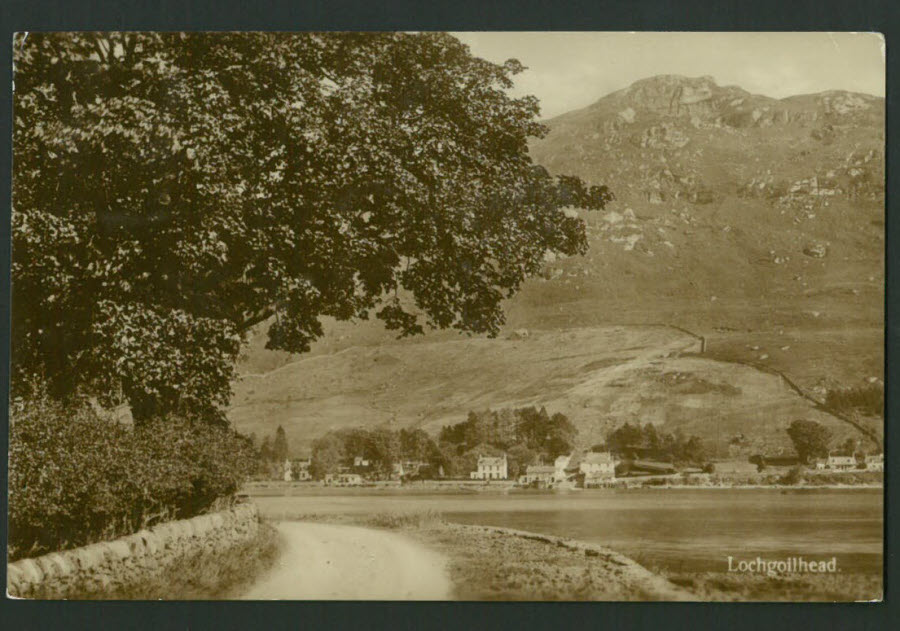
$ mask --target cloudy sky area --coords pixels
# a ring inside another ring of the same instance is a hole
[[[517,76],[513,95],[534,94],[542,101],[542,118],[547,118],[589,105],[609,93],[626,87],[637,80],[660,74],[678,74],[692,77],[711,75],[719,85],[737,85],[751,92],[778,98],[794,95],[840,89],[885,96],[885,68],[881,36],[869,33],[701,33],[469,32],[453,34],[470,46],[474,54],[496,63],[515,57],[530,69]]]

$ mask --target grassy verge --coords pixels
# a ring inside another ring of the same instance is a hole
[[[670,581],[695,593],[699,599],[706,601],[782,601],[786,602],[806,601],[843,602],[881,600],[883,593],[882,575],[877,574],[848,573],[844,574],[810,574],[775,576],[771,577],[757,574],[732,574],[721,572],[702,573],[663,573]]]
[[[234,598],[253,583],[258,577],[273,566],[279,554],[282,545],[278,532],[269,524],[262,521],[255,538],[224,551],[204,549],[196,554],[181,558],[150,579],[99,592],[86,592],[69,597],[73,599],[136,600],[214,600]]]

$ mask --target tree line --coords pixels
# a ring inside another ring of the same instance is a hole
[[[469,413],[465,421],[443,427],[436,440],[422,429],[344,429],[329,432],[312,443],[311,475],[318,479],[345,468],[352,468],[357,456],[369,462],[365,472],[374,477],[386,477],[392,475],[394,463],[410,460],[424,464],[416,470],[419,477],[465,477],[476,468],[478,457],[507,455],[509,477],[514,478],[523,473],[528,465],[541,461],[550,462],[559,455],[572,452],[578,431],[568,418],[562,413],[549,414],[546,409],[532,406],[518,409],[488,410]]]
[[[604,448],[621,457],[630,458],[644,458],[677,464],[701,465],[708,461],[709,455],[702,439],[695,435],[685,436],[678,427],[673,433],[661,431],[653,423],[639,424],[626,423],[608,434],[605,445],[598,445],[597,448]]]

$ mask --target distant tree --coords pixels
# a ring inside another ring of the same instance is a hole
[[[661,443],[660,438],[656,429],[655,425],[651,423],[648,423],[643,426],[642,435],[643,433],[643,441],[647,448],[655,451],[660,449]]]
[[[803,468],[799,466],[793,467],[779,479],[782,484],[793,485],[799,484],[803,479]]]
[[[802,463],[807,464],[811,458],[826,457],[829,452],[829,442],[832,434],[827,428],[814,421],[799,419],[793,421],[786,430]]]
[[[272,448],[272,456],[275,461],[279,463],[283,463],[287,459],[289,451],[288,443],[285,431],[281,425],[279,425],[276,430]]]
[[[537,452],[530,449],[526,445],[518,444],[511,447],[507,453],[508,463],[507,461],[509,478],[515,479],[524,474],[528,466],[535,463],[538,456]]]
[[[625,424],[611,432],[607,437],[606,443],[611,451],[620,454],[624,453],[629,447],[640,446],[643,444],[643,433],[640,425],[632,425],[627,422]]]
[[[339,468],[347,459],[344,449],[343,441],[339,435],[333,432],[330,432],[313,442],[310,467],[310,473],[313,478],[318,479],[322,479],[327,474],[337,472]]]
[[[716,470],[715,464],[711,462],[707,462],[703,467],[702,469],[703,473],[711,474],[715,472]]]
[[[571,453],[574,448],[577,434],[577,429],[566,416],[560,413],[555,413],[550,419],[548,424],[546,436],[543,447],[549,459],[554,459],[558,456]]]
[[[842,443],[838,449],[838,454],[846,456],[855,456],[857,452],[858,448],[858,441],[850,436]]]
[[[708,459],[708,454],[702,440],[696,436],[692,436],[679,446],[678,452],[676,457],[681,461],[694,464],[699,464],[704,462]]]
[[[426,461],[431,459],[434,455],[436,447],[431,437],[423,429],[404,429],[399,430],[400,448],[402,456],[410,459]]]
[[[855,412],[869,416],[883,416],[884,410],[884,388],[881,383],[877,382],[856,387],[834,389],[827,391],[825,405],[832,410],[845,413]]]
[[[376,317],[403,336],[420,333],[427,327],[497,335],[504,320],[501,304],[542,268],[547,251],[573,255],[587,251],[584,221],[567,212],[569,208],[602,209],[613,197],[605,187],[588,187],[576,177],[552,176],[529,157],[528,139],[545,135],[536,97],[513,98],[508,91],[523,66],[513,59],[497,65],[478,57],[452,35],[432,32],[344,33],[28,33],[18,35],[14,47],[12,330],[12,395],[28,395],[33,376],[47,381],[53,398],[64,399],[83,391],[97,395],[105,406],[126,399],[137,423],[175,411],[220,422],[230,397],[236,359],[248,329],[269,321],[267,348],[304,353],[323,332],[321,317],[349,320]]]
[[[263,439],[263,440],[259,450],[259,457],[261,461],[266,462],[272,461],[274,459],[273,452],[268,436]]]
[[[550,417],[545,408],[543,407],[539,410],[533,406],[517,410],[517,415],[519,419],[517,430],[518,442],[524,442],[530,449],[537,450],[542,450],[547,439],[550,427]]]
[[[401,457],[401,442],[398,432],[387,429],[377,429],[370,432],[367,453],[373,464],[373,467],[377,473],[383,476],[391,475],[393,465],[399,461]]]

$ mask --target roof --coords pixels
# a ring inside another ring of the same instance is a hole
[[[828,462],[835,463],[855,463],[856,461],[855,456],[829,456]]]
[[[478,465],[503,465],[506,461],[506,456],[504,455],[499,457],[481,456],[478,459]]]
[[[634,468],[653,470],[674,470],[674,466],[670,463],[643,460],[643,461],[636,460],[631,463]]]
[[[544,465],[529,465],[526,470],[526,473],[530,474],[539,473],[555,473],[556,469],[554,466]]]
[[[608,452],[592,452],[585,455],[582,461],[585,464],[610,464],[614,462],[612,455]]]

